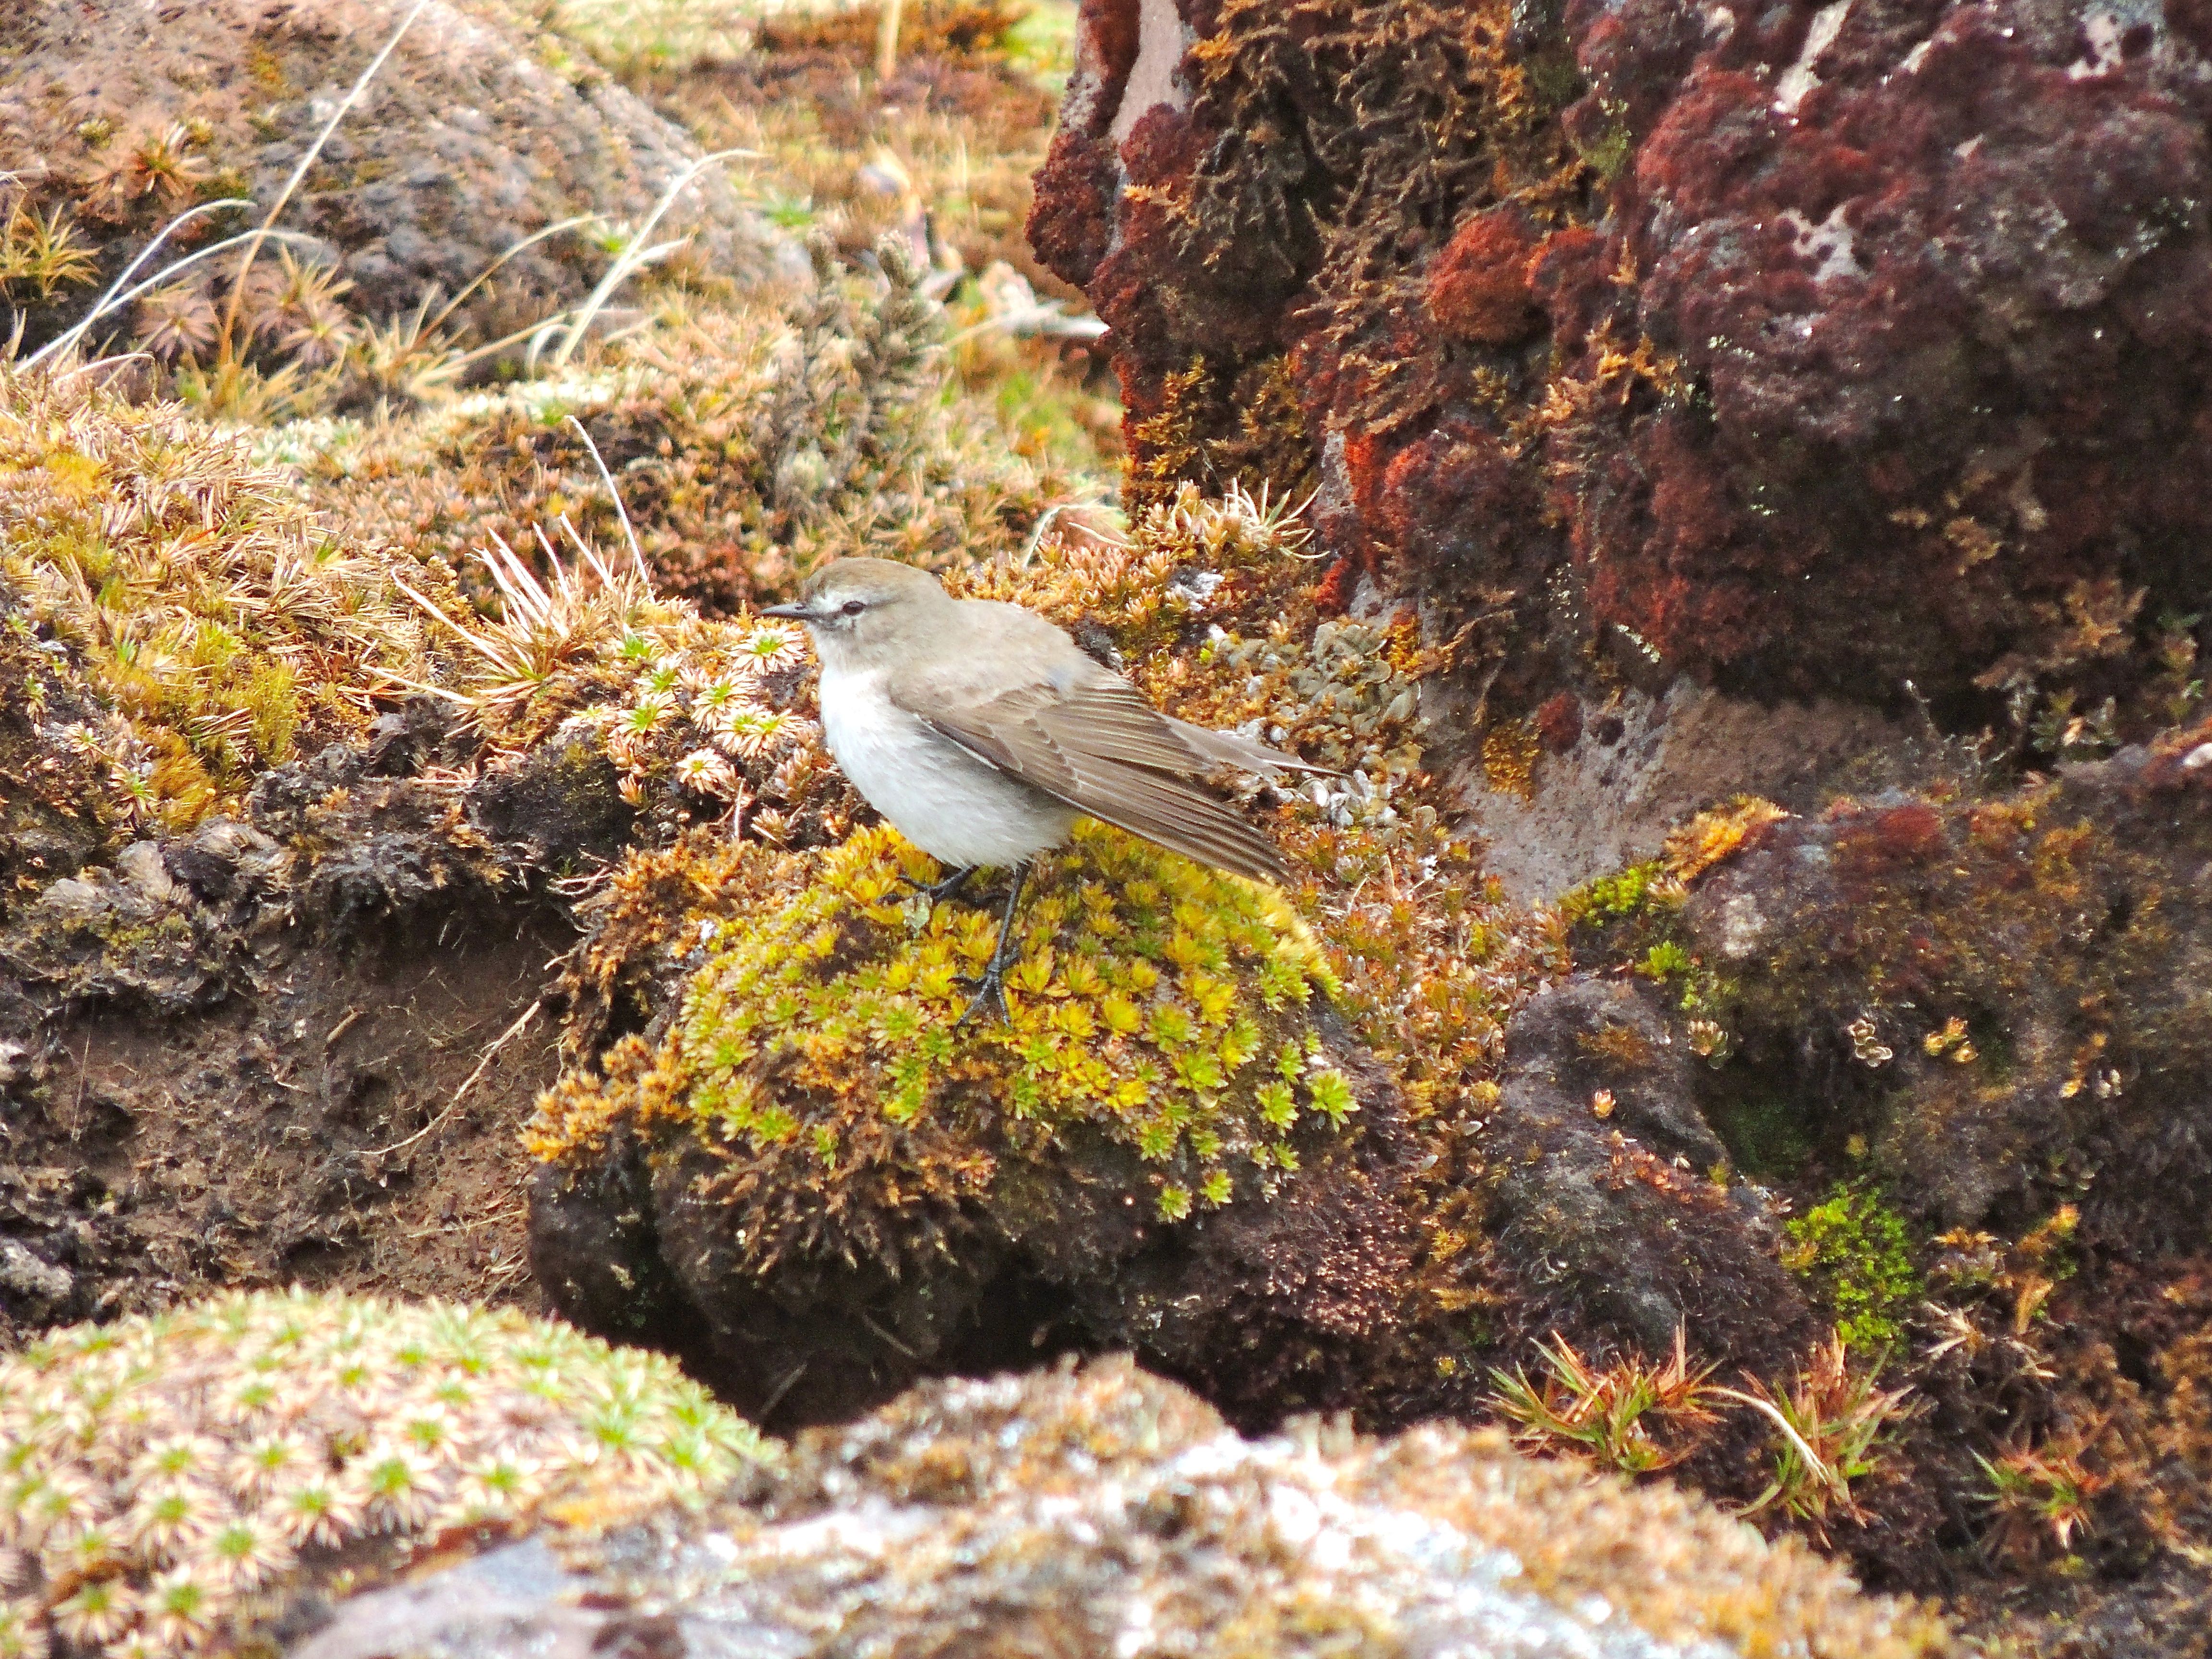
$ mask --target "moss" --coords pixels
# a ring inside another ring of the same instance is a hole
[[[1816,1148],[1801,1107],[1778,1091],[1729,1093],[1708,1103],[1705,1114],[1736,1164],[1754,1179],[1791,1178],[1805,1167]]]
[[[289,478],[251,461],[242,440],[197,425],[173,405],[137,405],[95,388],[94,377],[12,374],[0,380],[0,564],[34,624],[70,651],[88,684],[120,722],[83,735],[116,783],[118,814],[182,829],[241,794],[255,773],[288,759],[303,742],[354,735],[367,726],[374,693],[425,672],[421,622],[380,562],[343,544],[301,502]]]
[[[1561,896],[1558,907],[1563,920],[1570,926],[1587,923],[1600,924],[1632,916],[1644,910],[1663,872],[1657,860],[1633,865],[1611,875],[1594,878]]]
[[[1528,721],[1511,720],[1493,725],[1484,735],[1481,746],[1481,758],[1486,783],[1492,791],[1532,800],[1535,793],[1534,769],[1541,752],[1535,729]]]
[[[1838,1185],[1828,1200],[1787,1223],[1784,1264],[1819,1285],[1837,1316],[1837,1329],[1848,1346],[1863,1351],[1891,1347],[1899,1336],[1899,1314],[1924,1293],[1905,1224],[1870,1185]]]
[[[1356,1105],[1346,1079],[1322,1065],[1312,996],[1334,988],[1317,941],[1268,890],[1216,874],[1102,826],[1084,824],[1069,852],[1040,863],[1020,917],[1018,958],[1007,975],[1009,1019],[956,1024],[995,939],[993,909],[913,899],[910,886],[938,877],[936,866],[886,828],[860,832],[823,860],[808,884],[770,916],[726,924],[683,996],[678,1020],[635,1103],[644,1121],[661,1120],[767,1167],[792,1188],[834,1194],[845,1171],[868,1163],[886,1126],[957,1129],[978,1146],[987,1123],[1012,1147],[1037,1149],[1079,1129],[1135,1152],[1164,1219],[1267,1189],[1276,1174],[1298,1167],[1300,1129],[1340,1130]],[[562,1157],[599,1126],[556,1095],[532,1129],[537,1156]],[[750,1243],[765,1258],[786,1242],[763,1229]],[[962,1185],[988,1181],[981,1163],[958,1173]]]

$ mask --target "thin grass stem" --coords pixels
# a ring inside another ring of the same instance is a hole
[[[307,151],[303,154],[263,222],[240,267],[222,326],[220,350],[227,358],[243,300],[246,279],[261,244],[347,113],[363,94],[411,27],[430,3],[430,0],[418,0],[356,80]]]
[[[670,185],[650,213],[583,304],[551,359],[552,367],[564,366],[613,292],[651,258],[665,252],[680,243],[648,246],[650,234],[684,189],[708,167],[734,157],[755,158],[760,153],[744,149],[731,149],[708,155],[693,162]]]
[[[595,442],[580,420],[572,414],[567,417],[586,446],[611,498],[632,553],[635,568],[641,581],[648,580],[639,540],[616,483]]]
[[[125,267],[91,310],[71,328],[52,341],[26,361],[25,368],[33,368],[51,356],[70,349],[104,316],[136,299],[140,294],[167,279],[174,271],[198,258],[231,245],[233,238],[215,245],[162,270],[155,276],[118,298],[119,292],[177,229],[199,216],[235,207],[252,207],[251,198],[230,198],[197,205],[172,219]]]

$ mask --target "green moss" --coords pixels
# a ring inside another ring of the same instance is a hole
[[[1558,905],[1562,919],[1570,926],[1585,923],[1601,924],[1631,916],[1643,909],[1662,872],[1656,860],[1628,866],[1614,874],[1593,879],[1562,896]]]
[[[1606,100],[1601,105],[1608,119],[1591,141],[1577,144],[1577,151],[1583,161],[1603,181],[1610,183],[1629,165],[1635,153],[1635,138],[1623,118],[1626,106]]]
[[[1838,1185],[1830,1199],[1787,1224],[1784,1264],[1820,1285],[1837,1317],[1837,1329],[1849,1347],[1863,1350],[1891,1346],[1899,1337],[1898,1313],[1923,1293],[1923,1283],[1912,1259],[1910,1238],[1904,1223],[1869,1185]]]
[[[860,833],[826,859],[814,884],[764,922],[730,924],[684,999],[675,1048],[689,1084],[688,1110],[702,1124],[759,1148],[800,1138],[833,1163],[844,1137],[833,1121],[802,1121],[794,1102],[869,1103],[895,1124],[952,1112],[982,1084],[1013,1119],[1054,1130],[1079,1120],[1097,1127],[1217,1203],[1229,1197],[1234,1157],[1257,1171],[1277,1169],[1283,1135],[1306,1113],[1340,1126],[1355,1104],[1341,1074],[1307,1065],[1318,1045],[1307,1014],[1310,992],[1334,988],[1315,944],[1274,896],[1098,826],[1085,826],[1071,851],[1041,867],[1021,915],[1022,951],[1006,978],[1010,1019],[955,1026],[996,935],[992,908],[911,900],[908,884],[933,878],[935,865],[887,829]],[[763,1071],[782,1061],[797,1068],[765,1088]]]
[[[1010,1018],[957,1023],[995,941],[996,904],[927,903],[912,888],[937,876],[935,864],[886,828],[861,831],[819,860],[805,887],[776,908],[724,924],[683,997],[677,1022],[644,1070],[548,1095],[529,1135],[534,1156],[556,1159],[590,1148],[614,1121],[650,1125],[656,1146],[702,1148],[781,1208],[841,1224],[928,1199],[986,1199],[1012,1164],[1094,1164],[1105,1143],[1107,1168],[1133,1157],[1144,1198],[1164,1220],[1266,1193],[1316,1144],[1345,1130],[1359,1106],[1350,1079],[1328,1064],[1315,1013],[1337,986],[1318,943],[1273,890],[1212,872],[1108,828],[1085,823],[1067,851],[1039,863],[1018,922],[1019,952],[1006,979]],[[749,1224],[741,1249],[757,1267],[794,1241],[790,1229]]]

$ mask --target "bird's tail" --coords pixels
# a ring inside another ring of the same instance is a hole
[[[1273,782],[1285,770],[1330,775],[1334,769],[1311,763],[1238,734],[1206,728],[1164,716],[1178,738],[1209,765],[1230,767],[1253,774]]]

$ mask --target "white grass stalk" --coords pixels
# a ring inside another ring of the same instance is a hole
[[[564,367],[592,324],[616,289],[642,267],[679,246],[682,240],[648,246],[651,233],[680,194],[706,168],[732,158],[755,158],[760,153],[744,149],[732,149],[710,154],[692,163],[670,185],[582,306],[550,361],[552,368]]]
[[[234,207],[252,207],[251,198],[232,198],[200,204],[182,213],[165,226],[116,278],[93,308],[72,328],[53,339],[27,360],[26,367],[34,367],[49,356],[71,349],[102,317],[135,300],[140,294],[166,280],[172,272],[197,258],[232,245],[237,238],[226,240],[163,270],[153,278],[118,297],[119,292],[177,229],[199,216]]]
[[[567,418],[586,447],[611,498],[633,556],[634,567],[640,580],[649,582],[640,543],[617,484],[596,444],[586,428],[578,417],[571,414]]]
[[[359,100],[431,0],[418,0],[350,88],[319,135],[301,158],[263,222],[241,264],[223,323],[222,339],[228,342],[243,301],[246,278],[261,244],[347,113]]]

